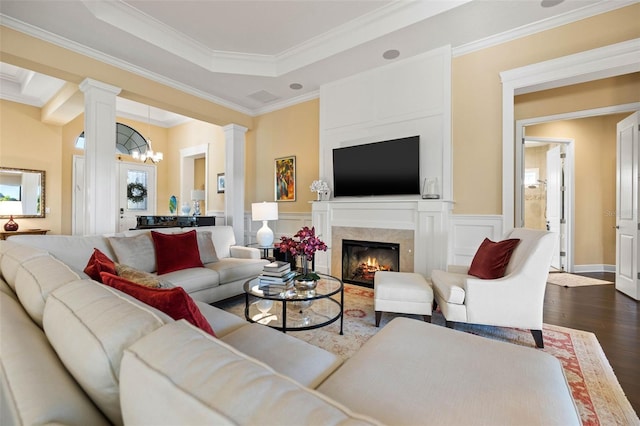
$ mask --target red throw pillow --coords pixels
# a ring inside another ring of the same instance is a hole
[[[127,294],[165,313],[175,320],[184,319],[190,323],[215,337],[215,334],[211,326],[202,314],[193,299],[180,287],[176,287],[167,289],[146,287],[132,282],[113,274],[102,272],[101,275],[103,283]]]
[[[200,257],[198,246],[196,230],[186,232],[177,234],[167,234],[151,231],[151,235],[154,243],[158,275],[189,268],[200,267],[204,267]]]
[[[503,277],[512,254],[516,247],[520,241],[519,239],[509,239],[497,242],[493,242],[486,237],[476,252],[471,265],[468,274],[483,279],[495,279]]]
[[[84,271],[89,277],[96,281],[101,282],[100,272],[107,272],[116,275],[116,267],[114,262],[106,255],[98,249],[94,247],[94,251],[87,264]]]

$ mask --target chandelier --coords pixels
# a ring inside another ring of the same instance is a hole
[[[163,160],[163,153],[153,151],[151,138],[146,139],[147,145],[146,152],[142,153],[136,150],[132,151],[131,154],[133,158],[142,162],[147,162],[149,160],[155,164]],[[150,106],[148,106],[148,134],[150,137],[150,130],[151,132],[150,123]]]

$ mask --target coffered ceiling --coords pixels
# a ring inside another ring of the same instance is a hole
[[[525,35],[626,5],[635,1],[559,0],[428,0],[406,1],[376,0],[197,0],[28,0],[1,0],[0,18],[2,25],[122,68],[250,115],[255,115],[315,97],[321,85],[392,61],[407,58],[447,44],[458,54],[504,41],[506,37]],[[0,68],[0,97],[41,106],[64,87],[65,82],[15,67],[4,63]],[[118,108],[130,109],[131,118],[147,118],[147,107],[119,101]],[[153,110],[153,118],[169,126],[183,119],[169,115],[160,118],[160,110]],[[385,59],[382,54],[390,50],[398,50],[397,58]]]

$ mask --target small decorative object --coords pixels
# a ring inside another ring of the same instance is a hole
[[[432,178],[425,178],[423,186],[423,190],[422,199],[438,199],[440,198],[438,186],[438,180],[437,176]]]
[[[320,201],[325,199],[329,192],[329,188],[327,183],[321,180],[314,180],[310,186],[310,190],[317,193],[317,201]]]
[[[302,271],[295,276],[296,283],[296,287],[305,287],[301,290],[310,290],[315,288],[316,282],[320,277],[317,273],[308,270],[308,262],[315,254],[317,250],[326,251],[327,245],[316,236],[314,227],[310,228],[305,226],[296,233],[293,238],[282,236],[280,240],[280,252],[284,253],[288,252],[293,256],[301,256],[301,261]],[[309,280],[313,283],[308,283]]]
[[[295,187],[296,188],[295,182],[296,178],[296,157],[292,156],[275,159],[275,201],[296,201]]]
[[[186,216],[190,214],[191,208],[190,204],[187,202],[183,202],[181,208],[182,215]]]
[[[132,182],[127,185],[127,196],[128,200],[134,203],[140,203],[146,198],[147,194],[147,188],[141,183],[136,182]]]
[[[225,174],[223,173],[218,173],[217,176],[217,193],[224,193],[225,191]]]
[[[173,195],[172,195],[169,200],[169,211],[171,215],[175,214],[175,213],[177,209],[177,198]]]
[[[4,230],[8,232],[18,231],[19,225],[14,221],[13,216],[14,215],[11,215],[9,221],[4,224]]]

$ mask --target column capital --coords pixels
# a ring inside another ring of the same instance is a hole
[[[99,89],[106,92],[109,92],[117,96],[121,92],[121,88],[104,83],[90,78],[87,78],[81,82],[79,86],[80,90],[85,93],[92,89]]]

